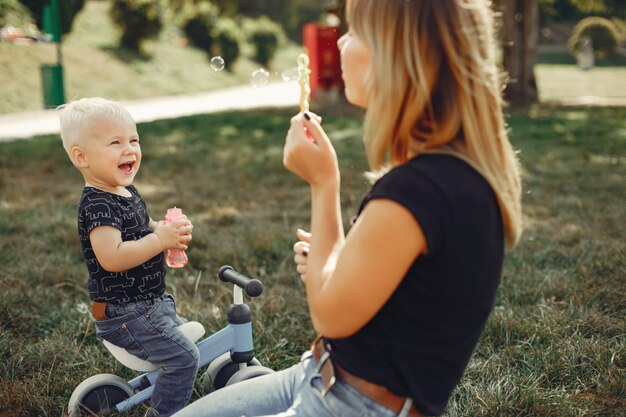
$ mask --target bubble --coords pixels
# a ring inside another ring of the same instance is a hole
[[[225,67],[225,63],[224,59],[220,56],[215,56],[211,58],[211,65],[212,69],[216,72],[222,71]]]
[[[251,77],[251,84],[255,87],[261,87],[267,84],[269,79],[269,73],[266,69],[261,68],[252,72]]]
[[[294,81],[299,79],[299,72],[297,67],[292,67],[294,68],[289,68],[282,71],[281,73],[281,77],[283,81]]]

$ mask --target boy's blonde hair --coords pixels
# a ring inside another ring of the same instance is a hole
[[[60,117],[60,133],[64,148],[69,155],[72,147],[80,143],[80,139],[85,129],[92,119],[105,117],[133,119],[129,112],[119,103],[99,97],[94,97],[80,99],[61,106],[57,109],[61,110]]]
[[[387,169],[407,161],[409,149],[417,154],[430,153],[449,153],[464,159],[478,170],[494,189],[501,210],[507,242],[513,246],[519,239],[522,231],[521,216],[521,184],[516,156],[508,139],[502,111],[501,82],[496,64],[491,3],[486,0],[440,0],[434,1],[412,0],[348,0],[346,14],[352,31],[369,47],[374,59],[367,75],[367,110],[365,118],[364,140],[370,168],[376,175],[380,175]]]

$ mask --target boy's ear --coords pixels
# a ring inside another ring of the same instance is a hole
[[[70,157],[72,161],[76,167],[87,167],[88,165],[86,157],[86,151],[81,147],[77,145],[74,145],[70,150]]]

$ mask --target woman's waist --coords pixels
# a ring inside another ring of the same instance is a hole
[[[357,376],[347,371],[337,363],[331,359],[329,348],[323,338],[319,337],[312,344],[311,349],[313,358],[320,366],[319,368],[322,381],[324,387],[323,394],[332,388],[337,378],[343,381],[361,393],[361,394],[395,412],[400,412],[407,403],[407,399],[411,403],[411,399],[394,394],[385,387],[369,381],[363,378]],[[413,417],[426,417],[421,413],[411,404],[407,415]]]

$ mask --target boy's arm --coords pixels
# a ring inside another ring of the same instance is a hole
[[[122,241],[120,230],[112,226],[101,226],[93,228],[89,236],[94,252],[99,262],[105,270],[112,272],[120,272],[133,268],[142,264],[166,249],[187,249],[187,244],[191,239],[191,235],[185,220],[166,225],[162,222],[155,222],[150,219],[149,227],[155,232],[149,234],[138,240],[132,241]]]

